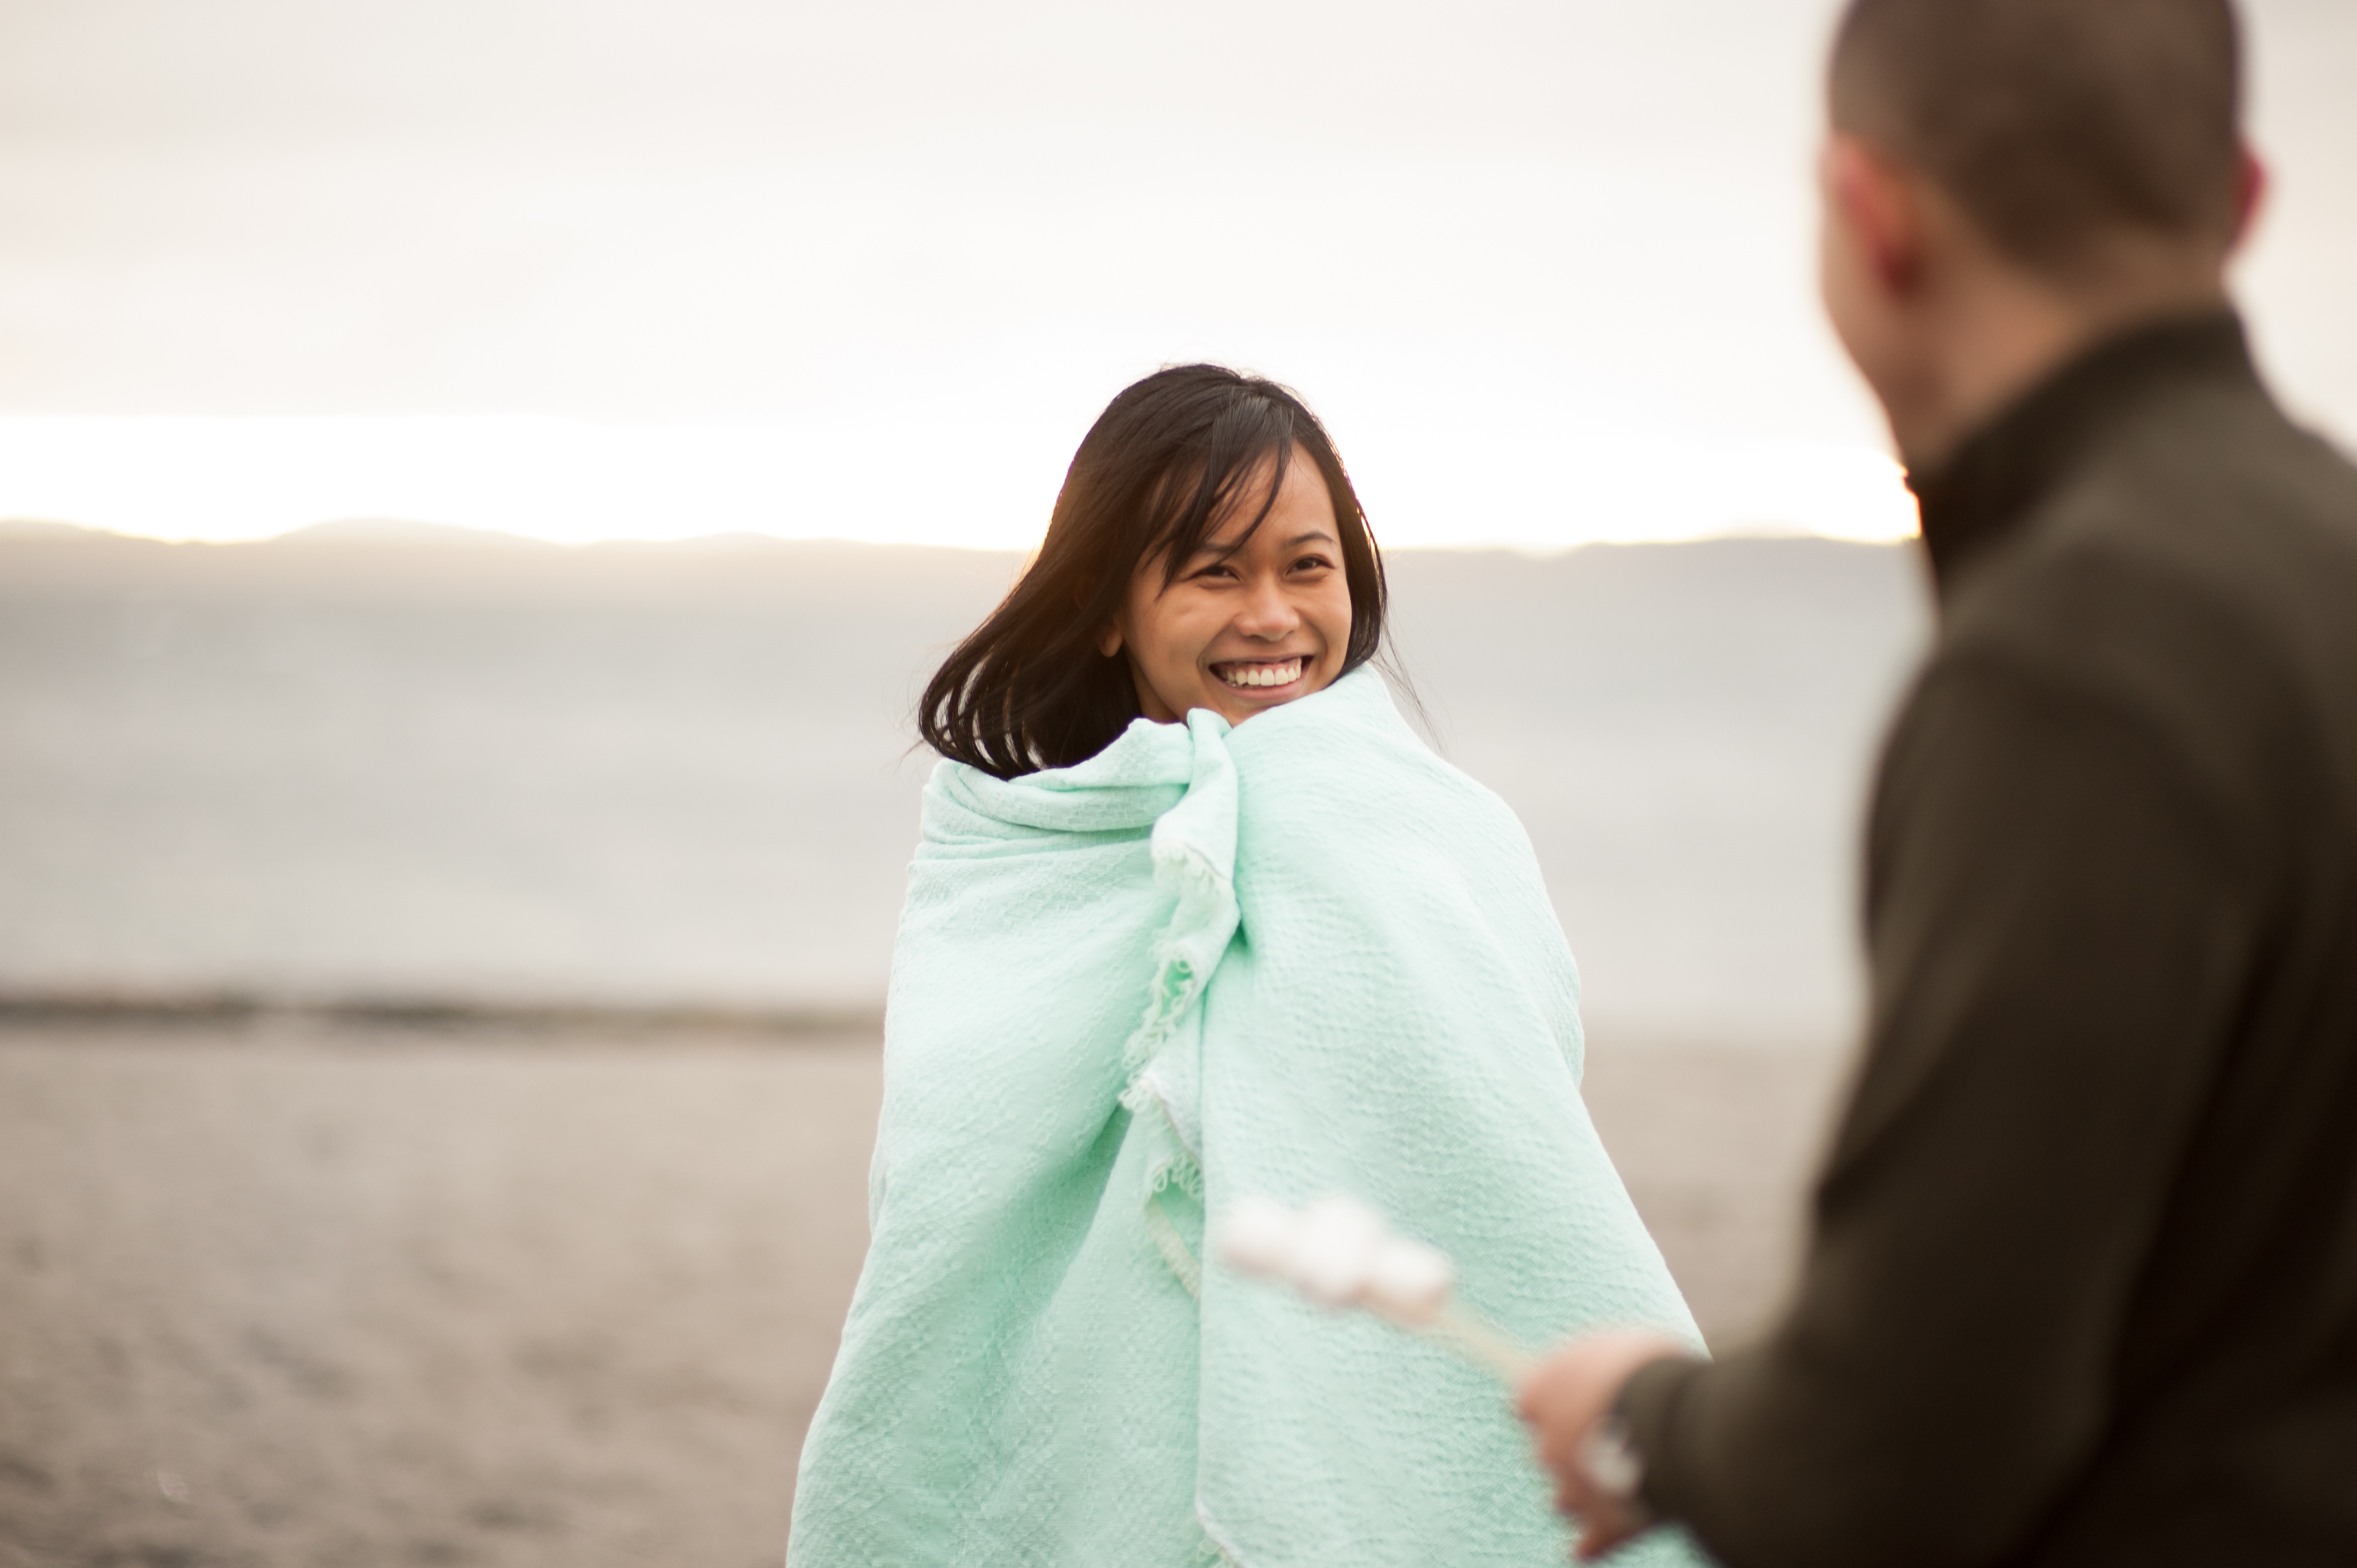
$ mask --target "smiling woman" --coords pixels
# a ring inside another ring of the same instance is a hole
[[[1356,1567],[1559,1562],[1567,1545],[1501,1391],[1482,1372],[1372,1323],[1329,1322],[1204,1256],[1205,1218],[1242,1197],[1353,1193],[1457,1262],[1467,1303],[1531,1345],[1584,1325],[1643,1325],[1692,1339],[1695,1326],[1581,1105],[1577,978],[1525,833],[1504,804],[1419,741],[1374,670],[1386,603],[1381,557],[1330,440],[1299,399],[1269,382],[1200,364],[1162,371],[1117,396],[1079,448],[1037,563],[933,680],[920,722],[938,750],[893,958],[867,1260],[799,1471],[789,1561],[794,1568],[1015,1562],[1047,1568]],[[1637,1548],[1631,1568],[1692,1568],[1685,1548],[1668,1539]]]
[[[1120,392],[1082,440],[1058,498],[1039,555],[1001,606],[947,660],[926,690],[919,720],[924,739],[942,755],[1003,779],[1092,757],[1139,716],[1171,724],[1201,707],[1232,723],[1322,688],[1374,656],[1384,634],[1385,588],[1381,557],[1355,491],[1324,428],[1297,396],[1281,386],[1221,367],[1199,364],[1165,369]]]

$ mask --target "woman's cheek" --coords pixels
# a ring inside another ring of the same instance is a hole
[[[1347,585],[1338,585],[1338,590],[1328,603],[1320,624],[1328,647],[1327,666],[1330,671],[1338,671],[1349,646],[1352,627],[1352,608]]]

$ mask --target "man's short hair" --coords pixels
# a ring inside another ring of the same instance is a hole
[[[2103,240],[2126,232],[2224,243],[2235,225],[2240,171],[2241,48],[2232,0],[1852,0],[1836,36],[1829,88],[1835,127],[1877,145],[1935,179],[2006,253],[2044,272],[2068,272],[2085,262]]]

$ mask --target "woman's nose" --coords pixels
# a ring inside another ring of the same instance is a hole
[[[1273,639],[1289,634],[1299,622],[1299,615],[1280,582],[1272,580],[1257,583],[1236,621],[1237,629],[1247,636]]]

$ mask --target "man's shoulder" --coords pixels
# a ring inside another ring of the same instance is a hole
[[[1947,603],[1943,644],[1962,654],[1983,650],[2092,674],[2132,653],[2158,657],[2174,665],[2195,654],[2275,666],[2294,680],[2300,666],[2333,667],[2357,676],[2357,466],[2322,441],[2291,424],[2262,396],[2181,399],[2125,425],[1972,570]]]
[[[2261,397],[2177,406],[2126,429],[2026,519],[2007,545],[1981,562],[1950,598],[1934,664],[1995,666],[2103,703],[2153,727],[2211,786],[2255,803],[2290,775],[2357,771],[2357,468],[2322,442],[2289,424]]]

